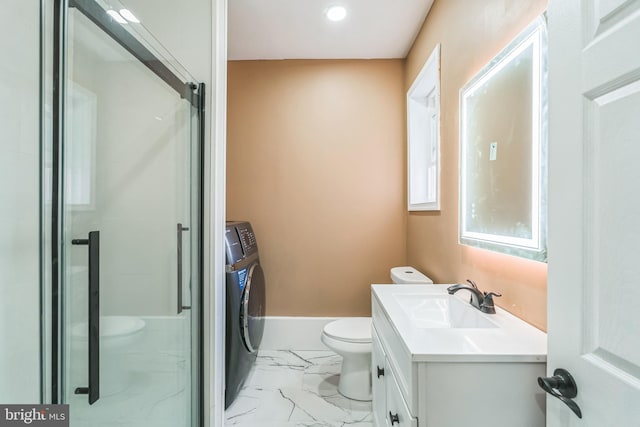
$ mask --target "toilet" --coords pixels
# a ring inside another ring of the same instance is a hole
[[[362,401],[371,401],[371,317],[349,317],[330,322],[325,326],[321,335],[322,342],[330,349],[343,358],[338,388],[339,393],[350,399]],[[392,283],[397,284],[433,284],[432,280],[414,268],[409,266],[393,267],[390,272]]]

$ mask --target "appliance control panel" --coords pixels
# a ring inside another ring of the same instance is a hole
[[[245,256],[248,256],[258,251],[255,235],[249,223],[244,223],[236,226],[238,232]]]
[[[243,250],[236,228],[232,226],[227,226],[225,235],[226,251],[226,263],[230,265],[244,258]]]

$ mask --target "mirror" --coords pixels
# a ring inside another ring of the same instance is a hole
[[[546,26],[542,16],[520,34],[461,89],[460,96],[460,204],[459,221],[460,243],[546,262],[546,156],[547,152],[546,59]]]

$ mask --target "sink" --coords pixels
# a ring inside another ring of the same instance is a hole
[[[544,333],[497,306],[495,315],[484,313],[469,304],[470,291],[461,291],[449,296],[447,289],[453,284],[416,285],[388,284],[373,284],[372,288],[372,390],[375,425],[384,425],[389,412],[394,420],[397,413],[402,425],[457,426],[512,426],[545,427],[544,395],[540,393],[534,378],[545,375],[547,339]],[[488,407],[500,407],[499,413],[486,417],[482,416]],[[464,410],[460,410],[460,402],[464,402]]]
[[[400,293],[392,295],[396,301],[417,328],[496,328],[499,326],[487,318],[488,315],[482,313],[467,302],[465,302],[454,296],[446,294],[433,295]]]
[[[546,360],[547,339],[544,333],[497,306],[495,314],[485,314],[469,304],[469,291],[461,291],[449,296],[446,289],[453,284],[415,285],[398,285],[374,284],[372,288],[372,315],[374,326],[378,324],[377,333],[394,334],[398,339],[389,345],[406,353],[413,362],[473,363],[524,362],[540,363]]]

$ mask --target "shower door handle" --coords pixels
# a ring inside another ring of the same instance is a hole
[[[192,307],[183,305],[183,297],[182,280],[183,274],[182,251],[182,231],[187,231],[190,229],[188,227],[184,227],[180,222],[177,225],[177,314],[181,314],[183,309],[189,309]]]
[[[72,239],[72,245],[88,245],[88,352],[89,356],[88,371],[88,387],[79,387],[75,389],[75,394],[88,394],[88,401],[90,405],[96,402],[100,396],[100,304],[99,300],[100,286],[99,282],[100,270],[100,240],[99,231],[91,231],[88,235],[88,239]]]

